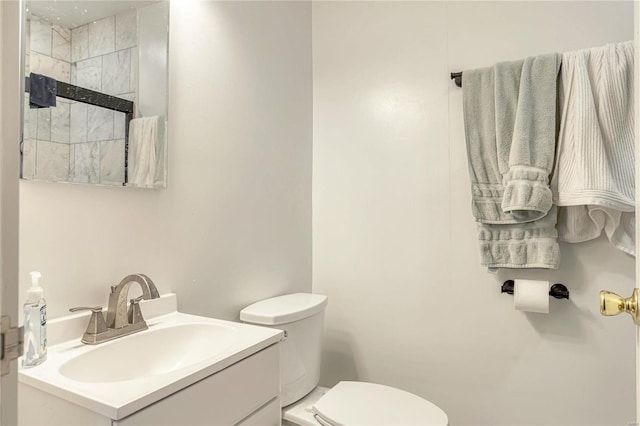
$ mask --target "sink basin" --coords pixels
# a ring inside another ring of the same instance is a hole
[[[268,347],[281,341],[284,333],[280,330],[178,312],[176,294],[166,294],[157,299],[140,302],[149,329],[96,345],[81,344],[80,339],[86,328],[89,317],[88,313],[76,314],[49,321],[47,331],[49,342],[47,360],[36,367],[19,369],[19,383],[23,390],[44,392],[64,401],[117,421],[203,380]],[[78,419],[77,424],[97,424],[88,420],[84,423]]]
[[[170,372],[202,362],[230,348],[237,339],[237,330],[229,326],[217,324],[199,324],[181,324],[166,328],[154,329],[114,341],[103,346],[97,346],[93,349],[69,360],[60,366],[60,374],[72,380],[89,383],[127,381]]]

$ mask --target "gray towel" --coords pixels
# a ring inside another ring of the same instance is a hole
[[[557,219],[557,208],[554,204],[548,214],[541,219],[532,222],[506,225],[495,225],[478,223],[478,235],[481,260],[481,264],[489,269],[506,268],[538,268],[557,269],[560,261],[559,246],[557,242],[557,231],[555,226]]]
[[[53,78],[43,75],[32,73],[30,73],[29,80],[29,96],[30,108],[34,109],[37,108],[41,108],[56,107],[57,81]]]
[[[557,78],[561,60],[559,54],[546,54],[514,62],[500,63],[495,66],[495,104],[498,152],[503,181],[505,187],[501,206],[504,212],[510,212],[518,222],[527,222],[544,217],[552,206],[552,195],[549,185],[549,178],[554,162],[556,123]]]
[[[551,204],[550,191],[547,199],[543,196],[548,188],[548,177],[552,167],[555,130],[555,84],[557,73],[557,55],[547,55],[543,58],[500,64],[496,67],[465,71],[463,75],[463,98],[466,142],[472,188],[472,210],[477,222],[482,264],[490,268],[557,268],[559,264],[559,251],[555,226],[557,213]],[[538,124],[537,111],[549,108],[543,100],[551,94],[537,86],[536,80],[540,78],[537,65],[545,63],[545,69],[551,69],[547,64],[552,62],[556,72],[544,77],[554,80],[551,98],[553,113],[550,119],[545,113],[541,118],[550,121]],[[548,152],[547,128],[551,129],[551,153]],[[538,151],[538,140],[546,141]]]
[[[512,215],[503,212],[501,206],[503,192],[502,179],[498,158],[496,143],[496,131],[494,89],[494,75],[492,67],[483,69],[471,70],[463,72],[463,96],[465,131],[472,190],[472,207],[473,215],[479,223],[490,223],[495,224],[516,222]]]

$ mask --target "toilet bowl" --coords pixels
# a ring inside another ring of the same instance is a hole
[[[332,388],[319,387],[321,339],[327,296],[304,293],[296,293],[259,301],[243,309],[239,316],[243,322],[285,330],[286,337],[281,346],[281,393],[283,425],[310,426],[345,426],[366,425],[370,426],[417,425],[433,425],[444,426],[448,424],[448,418],[445,412],[436,405],[425,399],[413,394],[393,387],[372,383],[349,381],[340,382]]]

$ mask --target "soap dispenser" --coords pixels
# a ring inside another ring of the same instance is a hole
[[[43,288],[39,286],[39,280],[42,274],[36,270],[30,273],[32,286],[28,289],[26,301],[24,305],[24,355],[22,361],[22,367],[32,367],[40,364],[46,360],[47,346],[46,323],[46,305]]]

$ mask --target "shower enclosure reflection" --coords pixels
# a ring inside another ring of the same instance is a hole
[[[151,188],[166,187],[166,130],[168,31],[168,1],[26,1],[26,21],[23,26],[25,45],[24,53],[25,85],[21,178],[25,179]],[[55,91],[50,103],[36,107],[33,103],[34,98],[42,95],[38,90]],[[29,84],[29,76],[51,82],[42,89]]]

